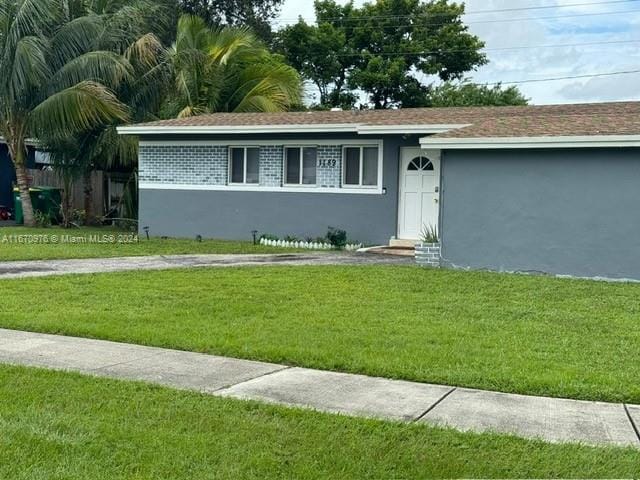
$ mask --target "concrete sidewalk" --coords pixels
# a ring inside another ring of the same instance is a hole
[[[526,396],[418,383],[307,369],[179,351],[86,339],[22,332],[0,329],[0,362],[74,371],[113,378],[139,380],[226,397],[256,400],[350,415],[448,426],[465,431],[509,433],[528,438],[538,438],[552,442],[578,442],[593,445],[610,445],[640,447],[640,440],[636,427],[640,422],[640,406]]]
[[[358,265],[369,264],[414,265],[416,261],[412,258],[398,256],[354,253],[318,253],[313,252],[301,254],[256,254],[252,255],[232,254],[188,255],[175,255],[109,258],[57,260],[20,261],[0,262],[0,279],[38,277],[73,274],[101,273],[123,271],[173,269],[177,268],[282,265],[304,266],[313,265]]]

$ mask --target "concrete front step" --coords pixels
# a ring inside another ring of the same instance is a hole
[[[395,247],[414,248],[415,246],[418,242],[418,240],[412,240],[398,239],[392,238],[389,243],[390,248],[391,247]]]

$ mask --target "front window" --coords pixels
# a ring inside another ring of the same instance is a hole
[[[317,147],[287,147],[285,150],[285,183],[289,185],[316,185]]]
[[[345,147],[343,156],[344,164],[344,176],[343,181],[344,185],[353,186],[361,186],[370,187],[377,186],[379,181],[379,152],[378,147]]]
[[[259,147],[232,147],[230,150],[230,183],[235,184],[257,184],[259,181]]]

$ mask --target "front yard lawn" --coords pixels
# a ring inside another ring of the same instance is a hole
[[[575,445],[554,445],[502,436],[462,433],[420,425],[380,422],[224,399],[137,383],[85,377],[73,374],[0,365],[0,478],[16,480],[55,479],[79,480],[154,479],[252,479],[291,478],[300,479],[413,478],[518,478],[573,478],[634,477],[640,462],[640,452],[631,449],[593,448]]]
[[[640,371],[637,360],[640,349],[640,285],[486,273],[422,269],[413,267],[363,266],[277,267],[153,271],[0,281],[0,327],[90,337],[203,352],[318,368],[501,391],[640,404]]]
[[[251,233],[247,233],[247,241],[204,240],[200,242],[195,239],[180,239],[152,237],[149,241],[144,234],[138,237],[138,241],[131,241],[131,236],[137,234],[110,228],[88,228],[74,229],[48,228],[42,229],[18,227],[2,227],[0,231],[0,262],[5,261],[118,257],[154,255],[201,254],[243,254],[266,253],[286,253],[286,249],[255,245],[250,241]],[[73,242],[72,238],[86,239],[86,242]]]

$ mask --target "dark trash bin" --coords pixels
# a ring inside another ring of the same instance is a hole
[[[30,188],[30,194],[34,212],[38,211],[48,216],[54,224],[58,221],[60,213],[60,207],[62,199],[61,189],[54,187],[40,186],[42,187],[34,187]],[[22,205],[22,201],[20,197],[20,193],[18,188],[14,188],[15,220],[17,224],[24,224],[24,215]]]

